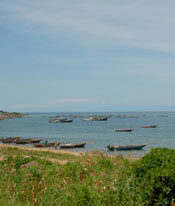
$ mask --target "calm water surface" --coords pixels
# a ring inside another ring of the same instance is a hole
[[[31,137],[40,138],[46,138],[50,141],[58,141],[62,143],[73,143],[86,142],[88,143],[84,149],[80,149],[75,151],[83,151],[98,150],[105,153],[110,154],[127,154],[131,153],[130,151],[116,152],[109,152],[105,147],[110,144],[113,145],[140,144],[148,143],[149,145],[140,151],[136,151],[132,152],[137,156],[141,156],[150,151],[151,147],[160,147],[175,148],[175,112],[128,112],[124,113],[92,113],[95,114],[101,114],[114,115],[106,121],[84,121],[82,120],[91,114],[89,113],[67,113],[66,116],[75,115],[80,115],[82,118],[75,118],[72,123],[48,123],[49,118],[50,116],[63,115],[63,113],[33,113],[28,116],[23,118],[11,119],[0,121],[0,137],[21,136],[25,138]],[[135,130],[127,133],[121,132],[120,133],[113,131],[116,129],[126,129],[128,128],[132,128]],[[150,128],[146,129],[140,127],[146,125],[151,125],[153,124],[157,124],[160,125],[156,128]],[[124,118],[120,118],[116,115],[120,115],[118,114],[127,116]],[[128,118],[128,116],[136,116],[139,118]],[[161,115],[165,115],[167,117],[162,117]]]

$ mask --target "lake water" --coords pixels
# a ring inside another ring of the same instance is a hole
[[[23,118],[9,119],[0,121],[0,137],[21,136],[25,138],[31,137],[38,138],[47,138],[48,141],[58,141],[62,143],[73,143],[86,142],[88,143],[84,149],[76,149],[76,151],[84,151],[97,150],[109,154],[127,154],[131,153],[130,151],[116,152],[109,152],[105,147],[110,144],[111,145],[115,145],[142,144],[146,143],[150,144],[143,149],[138,151],[131,152],[137,156],[141,156],[150,151],[151,148],[156,147],[166,147],[171,149],[175,148],[175,112],[128,112],[114,113],[110,113],[93,113],[93,115],[105,115],[103,114],[114,115],[106,121],[84,121],[82,120],[91,114],[89,113],[67,113],[66,116],[75,115],[75,116],[80,115],[80,118],[74,118],[72,123],[48,123],[49,117],[58,115],[62,116],[64,113],[32,113],[27,116]],[[115,129],[126,129],[128,128],[132,128],[135,130],[131,132],[115,132]],[[152,125],[157,123],[158,127],[156,128],[150,128],[146,129],[140,127],[146,125]],[[127,116],[124,118],[118,118],[118,114]],[[128,116],[135,116],[139,118],[128,118]]]

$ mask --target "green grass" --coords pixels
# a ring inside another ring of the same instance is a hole
[[[29,151],[16,148],[1,147],[0,153],[5,159],[0,162],[0,205],[21,206],[39,205],[46,206],[58,205],[71,206],[104,206],[108,205],[113,206],[134,206],[169,205],[174,206],[173,200],[175,197],[174,187],[175,188],[174,174],[175,164],[175,151],[166,149],[155,149],[141,159],[133,161],[122,156],[109,157],[97,152],[83,155],[79,157],[67,154],[62,154],[43,151]],[[58,162],[52,163],[49,159],[51,158],[57,160],[68,160],[67,164],[61,166]],[[25,167],[23,166],[34,161],[36,165]]]

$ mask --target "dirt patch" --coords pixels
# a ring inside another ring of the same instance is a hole
[[[40,157],[40,159],[44,159],[52,162],[53,163],[58,163],[62,165],[63,165],[67,164],[68,160],[61,160],[50,158],[44,158]]]
[[[0,161],[4,161],[4,157],[0,157]]]
[[[21,165],[20,169],[21,168],[24,168],[33,166],[37,166],[38,164],[38,162],[34,161],[31,162],[26,164]]]

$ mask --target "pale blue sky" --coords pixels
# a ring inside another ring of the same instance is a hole
[[[28,112],[35,111],[64,111],[90,111],[145,110],[175,110],[175,98],[174,94],[175,82],[175,0],[161,0],[157,1],[149,0],[87,0],[67,0],[63,1],[59,0],[0,0],[0,86],[1,90],[0,103],[0,108],[9,111],[24,111]]]

